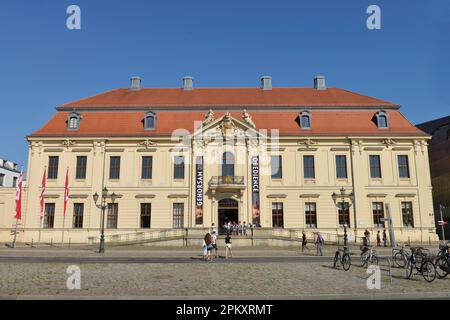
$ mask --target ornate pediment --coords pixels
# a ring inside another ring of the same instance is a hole
[[[143,146],[147,149],[151,147],[151,146],[155,146],[156,144],[156,143],[148,139],[147,139],[143,141],[138,143],[138,146]]]

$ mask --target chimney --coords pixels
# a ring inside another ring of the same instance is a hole
[[[272,77],[270,76],[264,76],[262,77],[261,78],[261,89],[264,90],[272,90]]]
[[[187,76],[183,77],[183,90],[188,91],[194,90],[193,89],[193,78],[190,76]]]
[[[314,88],[317,90],[325,90],[327,89],[325,81],[325,76],[316,76],[314,79]]]
[[[139,91],[141,88],[142,90],[141,79],[141,78],[136,76],[133,76],[131,79],[130,90]]]

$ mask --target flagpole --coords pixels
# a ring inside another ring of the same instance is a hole
[[[65,221],[66,217],[64,214],[63,221],[62,236],[62,240],[61,247],[63,247],[64,241],[64,235]]]
[[[64,241],[64,231],[65,227],[66,213],[68,197],[68,175],[69,167],[67,167],[65,183],[64,194],[64,204],[63,221],[62,236],[62,240],[61,247],[63,247]]]
[[[42,227],[43,219],[41,216],[40,219],[39,230],[38,245],[37,245],[39,248],[41,240],[41,235]]]
[[[19,216],[21,219],[21,213],[22,215],[21,208],[21,199],[22,193],[23,173],[23,168],[22,166],[17,188],[16,189],[16,215],[15,213],[16,222],[12,247],[13,248],[15,248],[16,244],[18,227],[19,221]]]
[[[18,219],[16,216],[16,223],[15,228],[14,237],[12,245],[12,248],[15,248],[17,236],[18,224]]]

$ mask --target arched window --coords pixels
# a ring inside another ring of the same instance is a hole
[[[234,177],[234,155],[230,152],[225,152],[223,153],[222,164],[222,176],[225,177],[227,176]]]
[[[300,120],[300,125],[302,129],[310,129],[311,127],[311,117],[309,112],[307,111],[303,111],[305,112],[301,112],[299,116]]]
[[[145,117],[144,122],[145,131],[146,130],[151,130],[155,129],[156,123],[156,117],[155,113],[151,112],[148,112]]]
[[[69,114],[67,122],[67,126],[69,130],[78,130],[80,125],[80,120],[81,118],[79,114],[75,112],[73,112]]]
[[[380,111],[376,113],[377,120],[377,124],[378,128],[388,128],[388,116],[386,112],[384,111]]]

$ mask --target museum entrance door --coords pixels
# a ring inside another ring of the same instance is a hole
[[[238,218],[239,220],[238,214],[239,212],[238,207],[238,203],[236,200],[230,199],[224,199],[219,201],[218,206],[218,210],[219,234],[223,234],[222,235],[227,233],[226,225],[229,222],[233,223],[234,222],[239,223]]]

